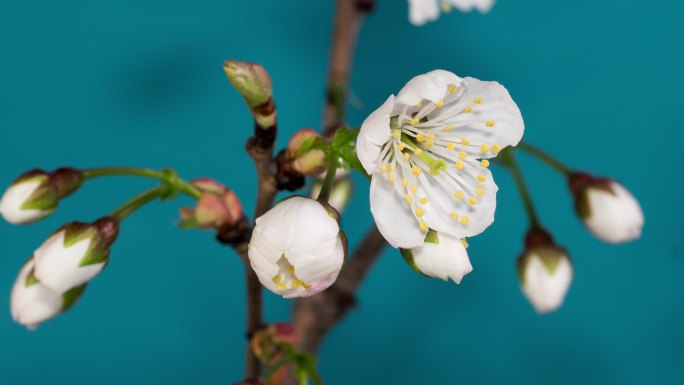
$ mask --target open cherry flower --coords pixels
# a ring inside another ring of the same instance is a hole
[[[515,146],[520,140],[524,131],[524,124],[520,111],[506,89],[498,83],[481,81],[470,77],[461,78],[448,71],[437,70],[414,77],[396,96],[392,96],[363,122],[357,141],[357,154],[366,172],[372,176],[370,195],[371,211],[380,232],[393,247],[408,248],[421,246],[429,229],[459,238],[477,235],[486,229],[494,220],[497,187],[488,168],[490,159],[507,146]]]

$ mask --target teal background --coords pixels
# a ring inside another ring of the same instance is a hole
[[[350,88],[363,105],[350,110],[349,122],[358,126],[365,116],[414,75],[438,68],[505,84],[521,108],[527,126],[526,139],[549,150],[572,166],[617,178],[637,196],[647,217],[642,240],[614,247],[593,239],[575,219],[562,178],[523,154],[521,160],[544,223],[573,255],[576,277],[562,310],[547,316],[536,315],[520,292],[513,268],[527,220],[512,182],[505,170],[494,170],[500,188],[497,221],[486,233],[471,240],[470,256],[475,269],[459,286],[415,275],[394,250],[387,250],[360,291],[358,308],[326,339],[319,368],[327,384],[646,384],[684,384],[684,266],[681,219],[682,167],[675,156],[684,138],[681,119],[683,3],[672,0],[579,0],[571,1],[499,0],[490,15],[451,13],[422,28],[408,24],[406,1],[381,0],[363,27]],[[34,167],[132,165],[156,168],[173,165],[184,177],[215,176],[237,191],[249,213],[254,208],[255,176],[242,147],[251,130],[251,120],[240,99],[226,81],[220,64],[228,58],[262,62],[273,77],[281,132],[279,146],[298,128],[319,126],[333,9],[332,1],[160,1],[6,1],[0,8],[0,131],[0,184],[6,185],[19,173]],[[244,329],[243,267],[232,251],[214,242],[210,233],[175,229],[176,209],[190,200],[154,204],[126,220],[107,269],[92,283],[77,307],[30,333],[12,322],[9,312],[9,291],[21,264],[51,231],[67,220],[93,220],[152,183],[146,180],[115,178],[91,182],[63,204],[56,215],[35,225],[19,227],[0,222],[0,384],[231,384],[242,376]],[[366,181],[358,180],[356,198],[342,220],[352,244],[356,244],[372,221],[368,210]],[[268,321],[287,320],[291,303],[268,293],[265,314]]]

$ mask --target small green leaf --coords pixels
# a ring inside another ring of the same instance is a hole
[[[69,310],[78,300],[82,295],[87,285],[84,285],[74,288],[64,293],[62,297],[63,300],[62,305],[62,312]]]

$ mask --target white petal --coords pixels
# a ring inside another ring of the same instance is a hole
[[[454,85],[459,86],[461,83],[461,78],[450,72],[443,70],[436,70],[425,74],[419,75],[411,79],[402,89],[397,95],[395,103],[410,106],[414,106],[425,99],[434,102],[442,100],[447,93],[447,89],[449,85]]]
[[[445,120],[445,122],[457,126],[458,135],[468,139],[476,146],[469,152],[477,154],[477,158],[490,158],[496,155],[494,151],[479,152],[480,145],[485,144],[491,147],[498,145],[502,149],[508,146],[515,146],[522,138],[524,131],[524,123],[520,110],[504,86],[496,82],[481,81],[467,76],[464,80],[464,92],[459,99],[472,106],[472,113],[460,114]],[[477,98],[481,98],[483,103],[477,104],[473,103]],[[487,122],[493,123],[492,127],[487,127]]]
[[[485,13],[489,12],[494,4],[494,0],[451,0],[451,3],[458,9],[463,12],[467,12],[473,9],[473,8],[477,8],[481,13]]]
[[[428,21],[433,21],[437,19],[440,12],[438,2],[437,0],[408,0],[409,4],[409,19],[411,23],[418,26],[424,24]]]
[[[28,200],[38,187],[42,186],[43,178],[38,178],[15,184],[8,188],[0,201],[0,213],[7,222],[15,224],[23,224],[35,221],[48,215],[55,210],[50,210],[22,209],[22,205]]]
[[[617,182],[612,182],[611,187],[614,192],[614,194],[598,189],[590,187],[588,191],[588,200],[591,213],[590,217],[583,220],[588,229],[598,238],[606,242],[613,243],[620,243],[630,241],[640,237],[642,228],[644,224],[644,215],[638,202],[630,192]]]
[[[464,276],[471,272],[473,269],[468,257],[466,249],[461,239],[444,234],[438,234],[439,243],[435,243],[425,242],[423,246],[412,249],[414,263],[421,273],[431,277],[439,278],[445,281],[452,279],[455,283],[459,284]]]
[[[549,273],[541,260],[538,256],[531,256],[524,272],[524,282],[522,286],[523,292],[538,313],[544,313],[552,312],[561,306],[572,281],[573,275],[573,268],[568,258],[564,258],[560,260],[553,274]]]
[[[397,193],[391,183],[380,176],[376,175],[371,179],[370,198],[370,208],[379,231],[383,236],[393,247],[410,249],[422,245],[426,233],[421,231],[408,203],[401,197]]]
[[[53,292],[40,283],[34,283],[27,287],[26,284],[27,277],[34,267],[33,259],[24,265],[20,271],[19,275],[13,286],[11,294],[11,313],[14,320],[19,323],[33,329],[43,322],[59,314],[63,304],[61,296]]]
[[[91,244],[91,238],[87,238],[75,243],[68,248],[64,246],[65,231],[62,230],[52,236],[39,247],[34,253],[35,265],[35,274],[42,284],[59,294],[62,294],[75,287],[85,284],[101,272],[105,265],[105,262],[83,266],[78,266],[86,254]]]
[[[356,148],[358,157],[367,173],[370,175],[378,168],[377,162],[383,145],[387,142],[390,137],[390,115],[394,108],[394,95],[391,95],[384,104],[367,117],[362,124],[357,140]]]

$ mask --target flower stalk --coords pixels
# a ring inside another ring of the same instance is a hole
[[[174,170],[168,168],[161,171],[143,168],[125,167],[108,167],[104,168],[98,168],[83,170],[84,180],[87,180],[99,177],[120,175],[131,176],[137,176],[151,178],[162,181],[175,191],[185,194],[195,199],[199,199],[203,193],[197,187],[186,181],[180,178]]]
[[[337,170],[337,166],[335,161],[331,161],[329,165],[327,170],[325,179],[324,179],[322,187],[318,195],[317,200],[323,200],[327,202],[330,198],[330,195],[335,181],[335,177]]]
[[[524,205],[530,223],[530,227],[537,228],[535,227],[540,227],[540,223],[538,215],[534,206],[532,198],[519,166],[515,157],[514,150],[509,148],[500,153],[497,159],[499,161],[509,169],[514,179]]]
[[[132,198],[120,206],[111,213],[111,217],[120,222],[143,206],[158,198],[168,195],[168,186],[162,185],[146,191]]]
[[[572,170],[564,164],[554,157],[535,146],[532,145],[522,140],[518,145],[519,149],[528,153],[532,155],[568,178],[572,174]]]

